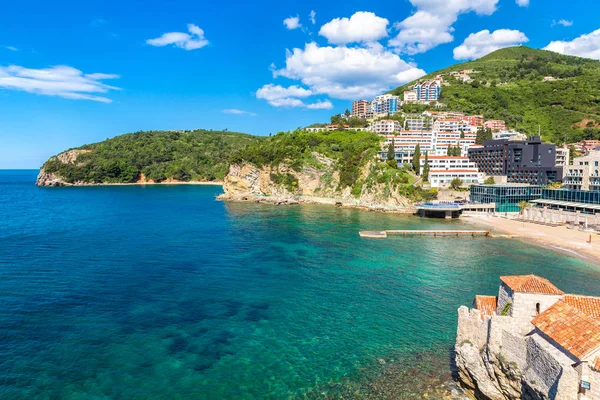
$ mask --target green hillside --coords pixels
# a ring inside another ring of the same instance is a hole
[[[74,150],[88,150],[89,152],[79,154],[74,163],[64,163],[54,156],[44,164],[43,169],[46,173],[56,174],[69,183],[79,182],[92,183],[129,183],[137,181],[143,173],[147,180],[158,182],[170,179],[184,181],[196,180],[201,181],[223,180],[229,165],[228,159],[232,153],[254,142],[261,140],[261,138],[241,133],[222,131],[195,130],[186,132],[180,131],[159,131],[139,132],[121,135],[98,143],[83,146]]]
[[[512,47],[495,51],[477,60],[454,65],[432,73],[421,79],[432,78],[439,74],[444,74],[444,79],[451,86],[443,86],[440,101],[447,105],[446,109],[460,111],[471,114],[483,114],[486,119],[504,119],[508,126],[528,134],[536,134],[540,125],[542,135],[545,139],[558,143],[600,138],[600,62],[527,47]],[[464,83],[446,74],[467,69],[471,69],[480,72],[469,74],[474,82]],[[392,93],[399,95],[416,81],[393,90]],[[550,82],[542,81],[544,76],[551,76],[558,79]]]

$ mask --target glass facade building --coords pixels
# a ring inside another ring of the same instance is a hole
[[[470,198],[472,202],[481,203],[496,203],[495,211],[500,212],[516,212],[520,211],[518,203],[522,201],[529,201],[540,199],[542,195],[542,186],[518,185],[471,185],[471,191]]]
[[[539,207],[547,207],[553,209],[561,209],[567,211],[577,211],[591,214],[600,212],[600,192],[580,190],[550,189],[537,186],[510,184],[504,185],[472,185],[470,198],[472,202],[481,203],[495,203],[495,212],[519,212],[520,210],[518,203],[522,201],[530,202]]]

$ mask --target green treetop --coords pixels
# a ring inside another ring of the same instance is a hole
[[[417,144],[412,160],[412,165],[414,172],[418,175],[420,175],[420,159],[421,153],[420,148],[420,144]]]

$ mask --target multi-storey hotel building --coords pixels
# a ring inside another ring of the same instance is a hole
[[[563,187],[573,190],[581,190],[600,191],[600,151],[593,151],[595,152],[590,152],[588,156],[581,157],[573,159],[573,165],[566,166],[564,170]]]

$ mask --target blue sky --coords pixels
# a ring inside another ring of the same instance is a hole
[[[88,2],[60,1],[9,2],[0,14],[0,168],[37,168],[50,156],[63,150],[131,131],[158,129],[227,129],[263,135],[328,120],[330,115],[349,109],[352,98],[369,98],[423,74],[516,43],[600,59],[600,24],[595,16],[600,12],[600,1],[571,0],[566,8],[563,0],[403,0],[371,3],[352,1],[238,1],[221,2],[149,0]]]

